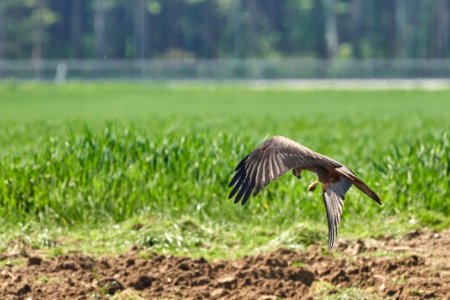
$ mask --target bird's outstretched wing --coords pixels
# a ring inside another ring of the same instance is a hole
[[[323,191],[323,198],[326,210],[328,222],[329,238],[329,249],[332,249],[338,234],[338,228],[340,220],[342,214],[342,210],[344,203],[345,194],[351,186],[352,182],[347,178],[343,176],[340,176],[338,181],[330,182],[327,186]]]
[[[237,203],[242,199],[242,206],[246,203],[252,193],[255,197],[261,189],[269,183],[290,170],[297,168],[310,168],[321,167],[325,169],[341,167],[341,164],[327,157],[317,153],[287,138],[280,136],[276,136],[267,140],[242,160],[235,169],[236,173],[228,186],[233,188],[228,198],[230,199],[236,195],[234,202]]]

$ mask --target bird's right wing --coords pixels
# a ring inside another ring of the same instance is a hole
[[[234,202],[237,203],[242,199],[242,206],[246,203],[252,193],[255,197],[260,190],[270,182],[292,169],[306,167],[312,167],[335,168],[341,166],[339,163],[315,152],[287,138],[280,136],[276,136],[267,140],[242,160],[235,169],[236,173],[228,186],[233,188],[228,198],[232,198],[236,195]]]
[[[345,194],[352,185],[352,181],[344,176],[340,176],[338,181],[332,182],[327,185],[326,190],[324,187],[323,194],[323,198],[326,210],[328,222],[329,236],[329,249],[333,249],[335,241],[337,237],[340,220],[344,203]]]

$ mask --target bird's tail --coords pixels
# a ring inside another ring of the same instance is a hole
[[[336,169],[339,173],[350,179],[355,186],[375,201],[380,205],[382,205],[381,201],[378,195],[372,190],[361,180],[348,168],[344,166],[339,167],[341,168]]]
[[[355,177],[353,181],[353,184],[359,189],[363,192],[370,197],[380,205],[382,205],[381,201],[378,195],[372,190],[362,181],[359,179]]]

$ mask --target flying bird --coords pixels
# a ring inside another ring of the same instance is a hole
[[[235,174],[230,183],[229,188],[233,187],[228,198],[232,199],[235,195],[234,203],[241,201],[242,205],[246,203],[251,195],[256,196],[262,188],[266,186],[269,182],[292,170],[293,175],[300,179],[303,169],[317,174],[318,179],[309,185],[308,191],[314,191],[320,181],[322,185],[322,194],[327,214],[329,235],[329,249],[333,248],[336,240],[346,192],[353,184],[376,202],[381,205],[381,201],[377,194],[372,190],[347,167],[339,162],[316,152],[294,141],[282,136],[274,136],[264,142],[240,162],[235,169]]]

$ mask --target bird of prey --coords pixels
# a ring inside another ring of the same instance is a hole
[[[283,136],[274,136],[264,142],[252,152],[245,157],[237,166],[235,170],[235,174],[230,183],[229,188],[233,187],[228,199],[231,199],[236,195],[234,203],[241,201],[243,206],[247,201],[252,193],[255,197],[259,191],[271,181],[291,170],[293,174],[300,179],[302,170],[316,172],[318,179],[308,186],[308,191],[314,191],[319,181],[322,185],[322,193],[327,215],[329,235],[329,249],[333,248],[336,241],[345,195],[352,184],[381,205],[381,201],[377,194],[373,191],[348,168],[339,162],[312,150]]]

